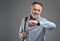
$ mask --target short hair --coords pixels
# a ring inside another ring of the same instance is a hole
[[[43,7],[42,3],[36,1],[32,3],[32,5],[37,4],[38,4]]]

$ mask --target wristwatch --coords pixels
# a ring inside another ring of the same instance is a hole
[[[37,24],[39,27],[40,25],[39,20]]]

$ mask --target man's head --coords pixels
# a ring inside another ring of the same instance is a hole
[[[37,18],[39,15],[40,17],[40,15],[42,11],[42,4],[38,2],[33,2],[31,6],[31,13],[32,17]]]

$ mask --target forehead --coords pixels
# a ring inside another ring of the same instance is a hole
[[[33,4],[32,7],[33,8],[41,9],[43,7],[41,5],[37,4]]]

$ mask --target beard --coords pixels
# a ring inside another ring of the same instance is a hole
[[[32,17],[35,18],[39,17],[41,15],[36,15],[35,13],[35,15],[31,13]]]

